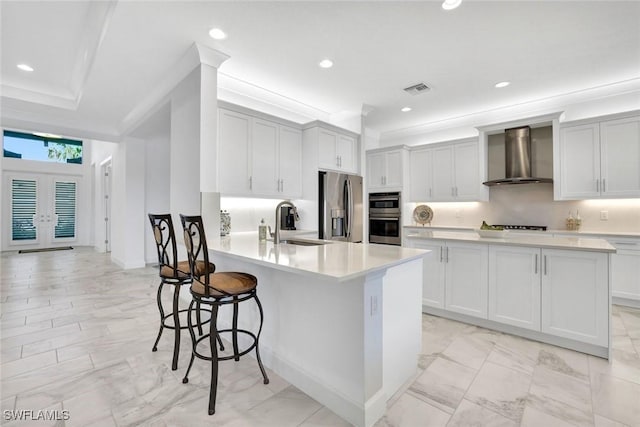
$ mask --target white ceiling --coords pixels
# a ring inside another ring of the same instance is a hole
[[[231,56],[220,68],[220,86],[280,106],[308,119],[360,115],[364,107],[373,109],[366,117],[367,127],[383,133],[436,121],[596,88],[606,88],[619,82],[640,81],[640,1],[502,1],[490,2],[465,0],[457,10],[443,11],[440,1],[336,1],[310,2],[180,1],[1,1],[1,69],[3,125],[62,129],[69,135],[90,135],[116,140],[124,130],[124,121],[148,97],[195,42]],[[401,89],[422,81],[432,88],[430,92],[411,97]],[[225,29],[229,37],[221,42],[208,38],[208,30],[214,26]],[[334,61],[333,69],[320,69],[316,64],[326,56]],[[23,61],[36,69],[28,74],[15,68]],[[494,83],[505,80],[513,82],[508,88],[494,89]],[[399,112],[404,105],[414,108],[410,113]]]

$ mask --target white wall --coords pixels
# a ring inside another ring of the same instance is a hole
[[[109,142],[97,141],[90,141],[93,147],[91,160],[93,177],[92,181],[93,189],[93,211],[92,234],[93,238],[91,243],[98,252],[106,252],[106,246],[104,242],[106,238],[104,203],[105,203],[104,196],[103,180],[101,164],[109,160],[113,161],[114,154],[118,147],[118,144]]]
[[[157,251],[154,237],[146,214],[150,213],[161,214],[165,214],[170,212],[170,177],[168,172],[170,168],[170,136],[165,133],[160,133],[147,139],[145,143],[145,156],[146,160],[145,177],[145,221],[144,225],[145,239],[145,263],[157,263]],[[178,240],[181,235],[178,231],[179,223],[174,225]]]
[[[577,209],[582,219],[582,231],[607,232],[640,232],[640,199],[609,200],[553,201],[553,188],[551,184],[529,184],[495,187],[490,188],[490,202],[446,203],[427,203],[434,211],[433,226],[455,226],[479,228],[483,220],[490,224],[544,225],[552,229],[565,229],[565,220],[570,210],[575,217]],[[600,211],[608,211],[609,221],[600,221]],[[410,212],[419,204],[407,203],[403,207]],[[406,221],[404,225],[417,225]]]

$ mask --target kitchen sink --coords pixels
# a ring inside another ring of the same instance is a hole
[[[279,241],[282,244],[287,244],[303,246],[318,246],[327,244],[328,242],[320,240],[313,240],[293,239],[287,239]]]

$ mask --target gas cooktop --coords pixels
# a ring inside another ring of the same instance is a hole
[[[520,230],[539,231],[545,231],[547,230],[547,226],[527,225],[497,225],[495,226],[502,227],[506,230]]]

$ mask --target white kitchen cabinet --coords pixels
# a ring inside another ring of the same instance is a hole
[[[487,305],[488,285],[488,245],[476,244],[470,244],[455,242],[447,242],[444,258],[445,266],[445,309],[467,315],[486,319],[488,311]]]
[[[219,109],[218,124],[218,176],[220,192],[235,195],[243,195],[250,194],[251,190],[250,155],[250,142],[252,127],[252,116],[224,109]]]
[[[432,149],[422,148],[420,149],[412,150],[410,153],[410,181],[411,185],[409,202],[424,202],[432,200]]]
[[[321,127],[317,127],[318,153],[318,167],[325,169],[339,171],[349,173],[357,173],[357,139],[353,136],[339,133],[339,132]]]
[[[541,314],[540,310],[541,296],[541,271],[540,267],[541,253],[540,248],[490,245],[489,252],[488,318],[494,321],[532,330],[540,331],[541,325]]]
[[[302,194],[302,181],[301,177],[302,171],[302,130],[280,125],[279,130],[279,158],[278,165],[280,181],[280,193],[287,198],[299,198]]]
[[[431,198],[423,201],[471,201],[480,199],[480,188],[481,182],[479,168],[479,154],[477,140],[467,142],[450,144],[434,147],[431,152]]]
[[[542,249],[542,290],[541,297],[542,315],[541,320],[542,332],[599,346],[608,346],[609,288],[608,254],[592,252],[548,249]]]
[[[302,195],[301,179],[302,157],[302,134],[300,130],[271,121],[230,110],[219,108],[219,117],[218,165],[219,173],[219,189],[223,195],[246,196],[260,196],[284,198],[296,198]]]
[[[408,151],[404,148],[399,148],[386,151],[376,151],[367,153],[367,166],[368,188],[371,191],[380,191],[395,190],[402,191],[404,182],[404,167],[408,158]]]
[[[618,119],[575,125],[566,125],[560,130],[559,157],[555,175],[559,177],[556,183],[560,189],[555,198],[564,200],[600,198],[629,198],[640,197],[640,117],[626,117]]]
[[[634,300],[640,303],[640,239],[609,238],[609,243],[615,247],[617,252],[611,255],[612,296],[629,300]]]
[[[424,259],[422,304],[428,306],[439,308],[445,308],[445,274],[444,253],[446,249],[446,242],[433,240],[415,239],[405,239],[408,247],[423,249],[432,251]]]

